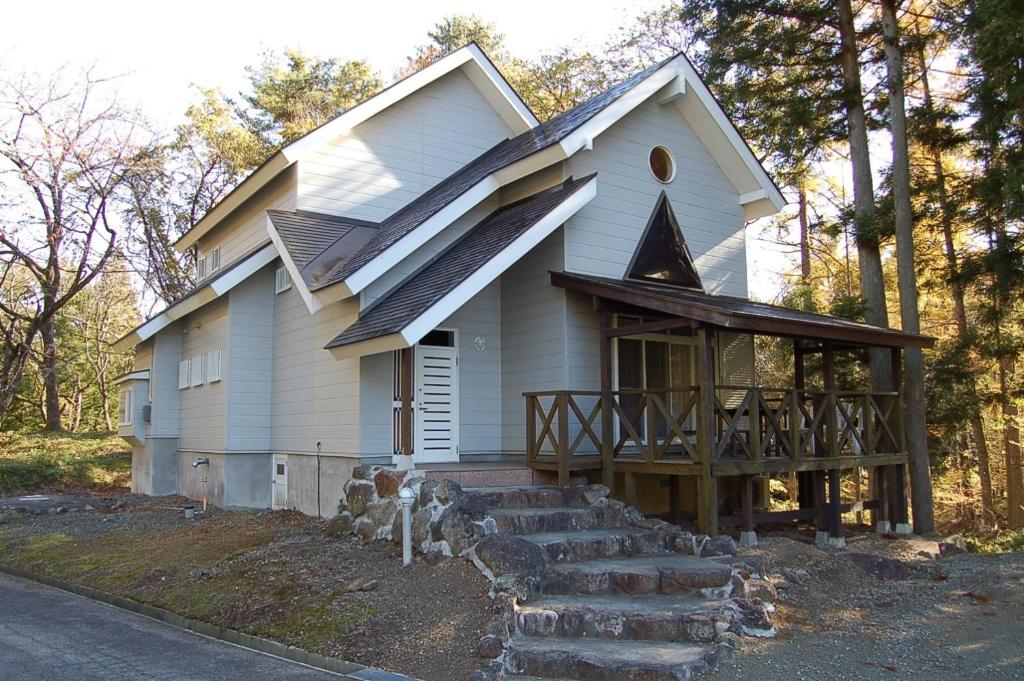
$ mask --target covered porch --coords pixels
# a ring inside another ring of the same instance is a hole
[[[679,518],[685,505],[693,509],[700,532],[717,534],[720,524],[740,524],[744,539],[753,540],[755,523],[801,519],[815,522],[821,538],[841,542],[841,513],[850,508],[842,504],[840,472],[845,469],[870,469],[874,498],[861,503],[860,510],[874,510],[876,520],[898,526],[908,523],[904,485],[907,456],[903,432],[903,413],[900,390],[839,389],[835,361],[845,353],[862,358],[872,348],[887,353],[897,388],[900,384],[903,347],[930,345],[931,339],[831,317],[674,287],[565,273],[551,273],[552,284],[589,297],[600,320],[600,390],[561,390],[526,393],[526,457],[529,468],[556,473],[560,484],[566,485],[573,473],[589,471],[633,505],[650,475],[667,481],[671,516]],[[758,334],[790,340],[793,385],[777,386],[756,385],[752,338]],[[755,481],[790,472],[798,477],[798,509],[755,512]],[[743,365],[749,348],[749,372],[735,370]],[[811,357],[817,373],[808,378]],[[733,353],[733,363],[725,362],[725,352]]]

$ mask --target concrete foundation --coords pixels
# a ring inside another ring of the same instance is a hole
[[[912,534],[912,526],[908,523],[897,523],[895,527],[895,534],[902,536],[908,536]]]
[[[344,496],[343,486],[352,476],[353,469],[359,465],[369,463],[381,463],[381,457],[359,459],[355,458],[332,456],[321,456],[306,454],[288,454],[288,478],[287,507],[309,515],[329,518],[337,515],[339,503]]]
[[[752,531],[744,531],[740,533],[740,539],[739,541],[740,545],[747,547],[756,547],[758,543],[756,532]]]
[[[881,520],[876,523],[876,533],[880,535],[887,534],[891,534],[893,530],[890,522],[886,520]]]
[[[829,545],[829,533],[826,531],[817,531],[815,537],[815,545],[820,547]]]
[[[177,494],[179,490],[179,481],[177,459],[178,438],[154,438],[150,437],[144,446],[134,446],[132,457],[132,477],[131,488],[133,493],[157,496]]]
[[[834,548],[845,548],[846,546],[845,537],[829,537],[828,541],[828,545]]]
[[[269,508],[271,503],[271,455],[267,453],[211,453],[180,451],[178,457],[179,494],[198,500],[206,498],[210,504],[225,508]],[[193,467],[192,463],[199,457],[209,457],[209,464]]]

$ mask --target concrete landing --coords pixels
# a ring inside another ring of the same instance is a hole
[[[642,679],[646,681],[687,681],[710,667],[716,656],[716,648],[696,645],[642,641],[605,641],[581,639],[560,639],[525,637],[510,642],[508,654],[511,665],[518,671],[548,678],[563,678],[584,681],[596,679]]]

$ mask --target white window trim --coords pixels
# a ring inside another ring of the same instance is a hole
[[[179,367],[178,386],[179,390],[190,388],[191,374],[191,366],[190,359],[184,359],[179,362]]]
[[[205,368],[204,355],[200,354],[191,358],[190,363],[190,383],[194,388],[204,384],[205,373],[204,370]]]
[[[119,426],[128,426],[132,425],[133,401],[133,389],[129,387],[121,388],[119,399]]]
[[[209,352],[206,362],[207,383],[213,383],[221,381],[223,376],[222,371],[223,349],[219,348]]]
[[[275,294],[280,294],[292,289],[292,277],[285,266],[279,266],[275,272]]]
[[[208,267],[210,273],[216,272],[221,266],[221,247],[219,246],[209,252],[206,256],[209,264]]]

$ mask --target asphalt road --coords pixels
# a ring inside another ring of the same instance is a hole
[[[156,681],[252,681],[267,679],[283,681],[337,681],[351,678],[320,671],[180,630],[156,621],[55,589],[0,574],[0,681],[41,681],[73,679],[77,681],[137,680]]]

